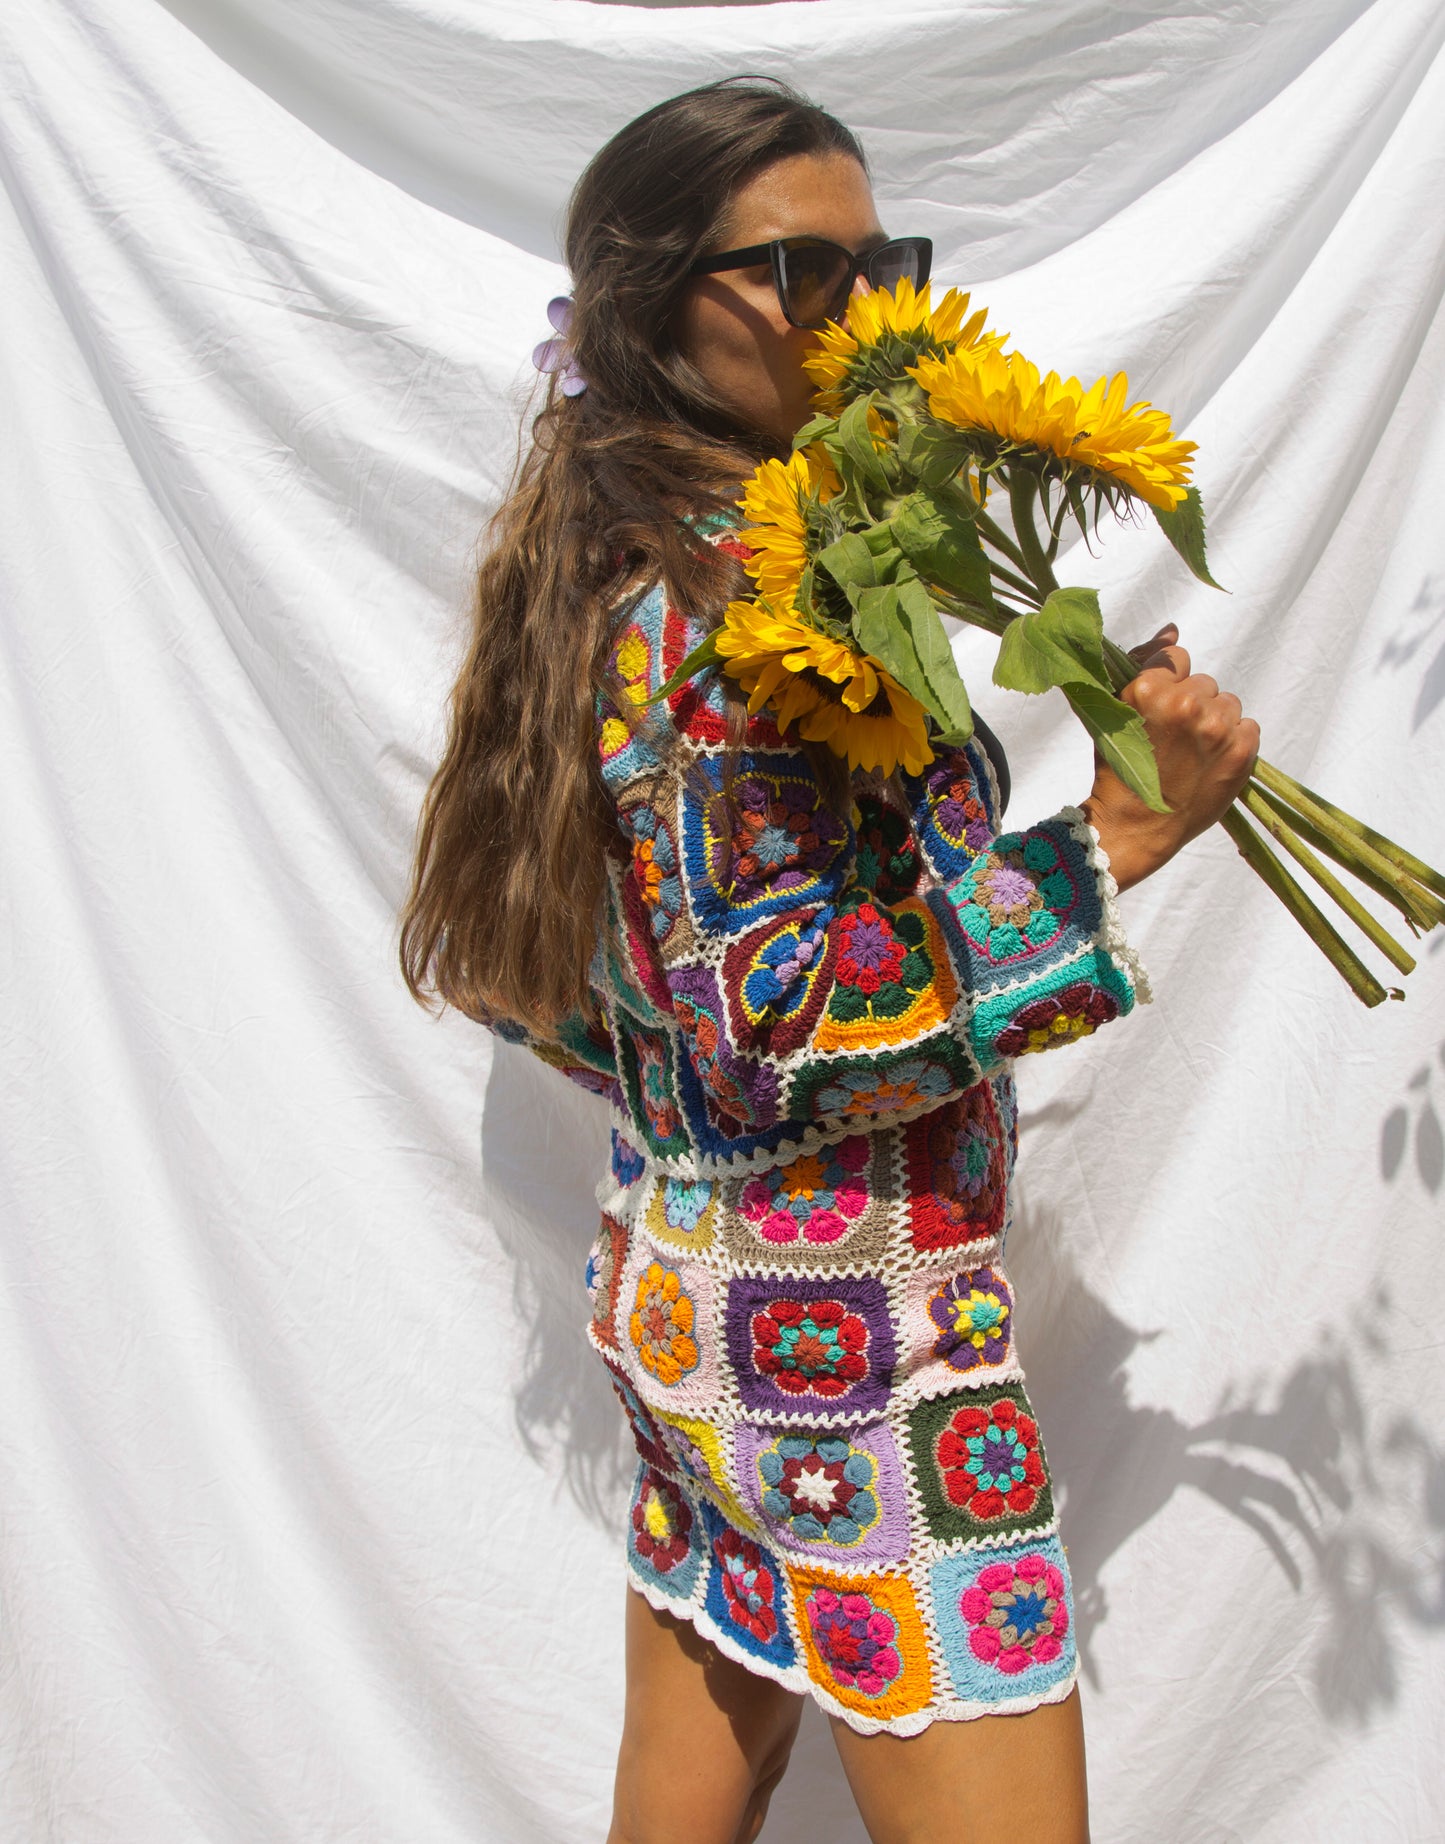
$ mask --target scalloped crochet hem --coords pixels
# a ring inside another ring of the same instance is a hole
[[[1066,1700],[1076,1686],[1079,1662],[1076,1656],[1066,1676],[1031,1694],[996,1701],[968,1700],[940,1696],[921,1709],[891,1718],[870,1718],[844,1705],[811,1677],[803,1666],[782,1668],[756,1656],[738,1644],[694,1599],[680,1599],[667,1595],[629,1569],[627,1573],[628,1588],[640,1595],[653,1609],[687,1622],[725,1658],[797,1695],[810,1696],[826,1716],[837,1718],[862,1735],[886,1733],[905,1738],[918,1735],[938,1721],[969,1721],[985,1716],[1027,1714],[1034,1709]]]

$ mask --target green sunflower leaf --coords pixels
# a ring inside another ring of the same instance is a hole
[[[938,611],[924,585],[915,579],[898,584],[898,607],[932,697],[924,701],[939,719],[945,743],[964,743],[973,735],[974,723],[969,699]]]
[[[925,489],[937,489],[956,477],[969,459],[971,448],[969,435],[930,420],[922,422],[900,422],[898,436],[898,450],[903,469],[916,485]]]
[[[902,560],[900,551],[892,543],[887,526],[871,528],[868,532],[848,532],[818,554],[815,560],[854,600],[857,591],[887,583]],[[878,550],[874,542],[880,529],[884,536],[885,548]]]
[[[716,629],[688,654],[665,684],[643,701],[647,705],[652,705],[672,695],[684,685],[697,673],[718,663],[717,642],[722,629]]]
[[[1195,576],[1209,586],[1222,589],[1209,572],[1206,561],[1205,544],[1205,519],[1199,490],[1191,486],[1180,503],[1168,511],[1152,508],[1155,519],[1166,537]]]
[[[811,443],[834,434],[837,427],[837,418],[820,412],[798,430],[793,439],[792,447],[795,453],[805,448]]]
[[[1097,593],[1087,588],[1064,588],[1053,591],[1038,610],[1026,612],[1010,622],[1001,639],[993,677],[998,686],[1027,693],[1040,693],[1058,686],[1089,685],[1113,693],[1103,653],[1103,628]]]
[[[1112,693],[1091,684],[1076,683],[1063,686],[1066,698],[1092,738],[1098,752],[1120,778],[1152,810],[1165,813],[1172,810],[1162,796],[1156,759],[1142,717]]]
[[[839,419],[838,432],[844,451],[861,481],[872,487],[885,490],[890,483],[889,472],[883,457],[875,448],[868,421],[872,398],[871,394],[850,404]]]
[[[970,601],[988,608],[994,607],[991,574],[975,519],[968,514],[966,496],[960,491],[952,493],[912,493],[901,502],[891,521],[896,542],[919,573]]]

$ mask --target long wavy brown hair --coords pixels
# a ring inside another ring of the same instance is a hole
[[[507,1017],[544,1034],[588,1003],[588,971],[597,940],[608,851],[620,837],[601,779],[595,724],[615,615],[631,594],[661,580],[673,601],[712,621],[738,587],[737,566],[684,522],[729,507],[743,478],[777,443],[729,416],[673,338],[672,320],[696,258],[719,247],[737,190],[780,158],[845,152],[867,168],[859,143],[841,123],[778,81],[738,77],[678,95],[634,120],[600,150],[576,184],[564,241],[575,301],[568,341],[588,388],[569,399],[552,377],[510,493],[493,520],[474,592],[470,645],[451,697],[448,741],[421,813],[411,894],[402,914],[400,961],[409,990],[425,1004],[433,994],[474,1018]]]

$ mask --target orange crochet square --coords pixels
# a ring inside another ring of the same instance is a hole
[[[925,1632],[911,1585],[904,1575],[843,1576],[824,1569],[784,1565],[795,1600],[795,1627],[802,1639],[812,1678],[846,1708],[864,1716],[893,1719],[927,1707],[932,1696],[932,1675]]]

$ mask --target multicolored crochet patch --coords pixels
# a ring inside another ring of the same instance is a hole
[[[715,791],[710,798],[686,803],[683,848],[685,869],[698,920],[709,933],[729,935],[743,931],[766,916],[793,911],[800,902],[836,902],[850,855],[851,833],[845,821],[828,807],[806,761],[793,753],[744,753],[727,798],[722,761],[703,757],[692,772],[705,778]]]
[[[910,1124],[904,1131],[911,1239],[915,1248],[942,1250],[995,1237],[1002,1228],[1007,1191],[1003,1135],[991,1086],[977,1081],[965,1093]]]
[[[671,1471],[685,1475],[700,1488],[718,1498],[728,1515],[756,1534],[753,1521],[733,1489],[724,1450],[724,1436],[718,1427],[707,1421],[659,1411],[654,1418],[668,1450]]]
[[[932,1675],[926,1636],[911,1586],[903,1575],[875,1575],[857,1579],[821,1569],[787,1565],[799,1630],[812,1678],[844,1707],[866,1716],[888,1721],[927,1707],[932,1695]]]
[[[835,912],[829,905],[803,907],[781,923],[771,918],[746,934],[728,950],[724,964],[724,985],[734,1031],[740,1038],[763,1032],[769,1054],[780,1057],[808,1042],[821,1014],[832,979],[836,954],[829,926]]]
[[[818,1050],[873,1049],[906,1043],[946,1022],[959,996],[938,926],[925,903],[908,898],[890,911],[865,901],[846,908],[835,923],[836,951],[833,988],[815,1038]]]
[[[648,1030],[618,1010],[614,1022],[622,1086],[630,1120],[637,1127],[654,1156],[682,1156],[689,1148],[678,1098],[679,1074],[672,1039],[665,1030]]]
[[[703,1558],[703,1534],[691,1505],[674,1481],[645,1461],[639,1468],[629,1509],[628,1556],[633,1571],[668,1595],[681,1600],[690,1599]]]
[[[659,1174],[651,1190],[644,1212],[644,1220],[650,1233],[659,1243],[694,1250],[708,1247],[713,1241],[718,1214],[715,1184],[709,1180],[677,1178]]]
[[[627,1355],[625,1361],[640,1393],[655,1407],[686,1414],[714,1404],[720,1384],[715,1316],[715,1279],[702,1264],[657,1248],[647,1237],[637,1234],[624,1271],[619,1300],[619,1342]]]
[[[908,784],[919,843],[938,878],[950,882],[959,878],[988,846],[994,834],[994,825],[987,806],[983,783],[964,749],[943,749],[921,781],[910,778]]]
[[[1013,1292],[1001,1268],[988,1264],[977,1267],[912,1276],[906,1284],[903,1316],[907,1345],[905,1364],[908,1368],[928,1366],[958,1375],[998,1369],[1013,1362]]]
[[[773,1413],[848,1415],[879,1409],[886,1402],[896,1360],[896,1342],[883,1283],[870,1277],[840,1276],[830,1279],[780,1276],[736,1277],[729,1281],[725,1309],[725,1340],[741,1399],[749,1409]]]
[[[907,1050],[809,1063],[795,1075],[790,1105],[796,1118],[846,1123],[866,1132],[888,1125],[888,1115],[935,1107],[949,1096],[977,1083],[980,1073],[958,1040],[948,1032],[941,1033]]]
[[[855,1428],[797,1429],[765,1428],[740,1422],[735,1431],[736,1467],[749,1510],[765,1525],[780,1548],[817,1559],[901,1561],[907,1557],[910,1527],[906,1487],[893,1437],[882,1421]]]
[[[909,1416],[909,1436],[918,1488],[931,1534],[943,1540],[1012,1534],[1045,1527],[1053,1520],[1054,1506],[1038,1427],[1021,1383],[1011,1381],[972,1389],[916,1404]]]
[[[796,1655],[790,1621],[786,1583],[776,1559],[765,1547],[727,1522],[710,1503],[702,1503],[702,1513],[711,1561],[705,1596],[705,1609],[720,1629],[748,1653],[782,1669],[792,1666]]]
[[[613,1349],[618,1349],[616,1318],[619,1287],[627,1249],[627,1232],[623,1225],[604,1213],[600,1230],[588,1258],[585,1278],[592,1304],[591,1333],[598,1344]]]
[[[1103,949],[1095,949],[1063,966],[1056,967],[1022,989],[986,1000],[976,1007],[971,1026],[974,1039],[983,1058],[1012,1057],[1048,1049],[1091,1034],[1100,1025],[1130,1011],[1135,1003],[1132,989]]]
[[[887,905],[913,893],[923,872],[922,860],[907,816],[874,795],[861,795],[852,814],[856,840],[855,888]]]
[[[1071,1676],[1077,1661],[1066,1558],[1056,1536],[1019,1545],[962,1552],[934,1563],[930,1582],[936,1621],[945,1662],[958,1695],[965,1700],[992,1703],[1036,1695]]]

